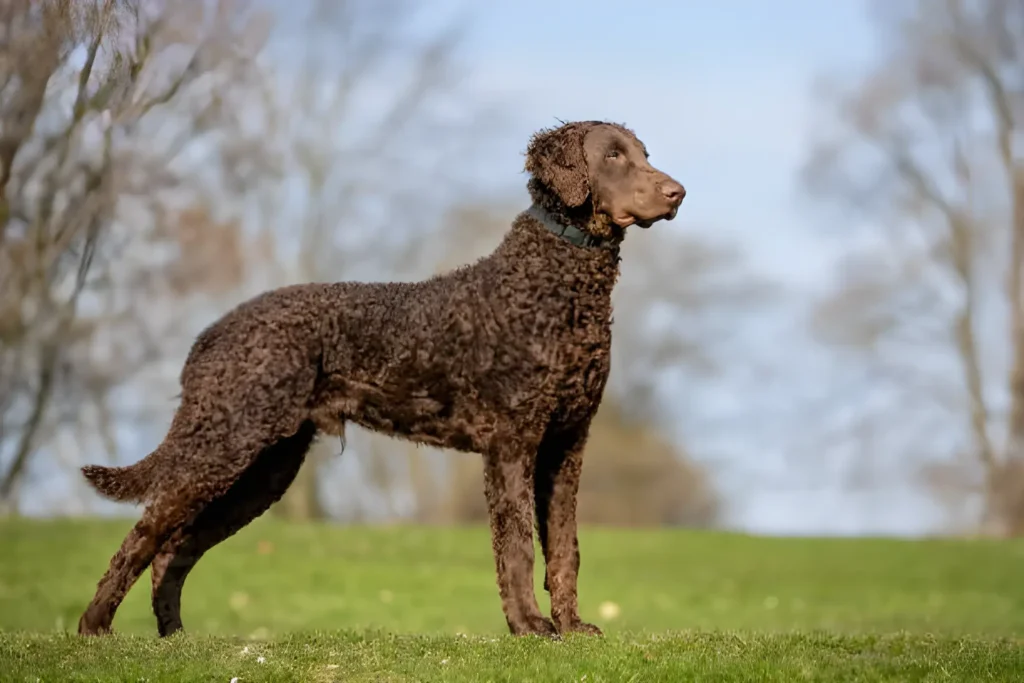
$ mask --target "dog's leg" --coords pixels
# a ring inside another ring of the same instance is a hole
[[[263,513],[283,496],[299,471],[316,431],[312,422],[306,422],[296,435],[281,440],[264,450],[224,495],[210,502],[187,527],[174,535],[163,546],[152,563],[152,605],[160,636],[168,636],[182,628],[180,609],[182,588],[189,573],[207,550],[233,535]]]
[[[493,551],[496,563],[498,584],[503,608],[510,631],[517,635],[533,634],[555,636],[557,632],[552,622],[541,613],[537,602],[533,579],[534,561],[533,520],[533,454],[511,445],[511,439],[485,457],[485,490],[489,511]]]
[[[115,613],[128,591],[152,560],[161,546],[186,520],[191,511],[180,501],[167,499],[162,502],[158,500],[146,509],[141,519],[127,535],[120,548],[111,560],[108,570],[99,582],[93,599],[81,617],[77,631],[84,635],[96,635],[109,633]]]
[[[158,627],[158,632],[161,637],[169,635],[182,628],[180,613],[180,598],[185,578],[199,558],[196,554],[194,545],[190,543],[192,536],[183,528],[178,530],[162,547],[151,563],[152,587],[152,604]]]
[[[545,437],[538,451],[535,479],[535,497],[538,531],[546,565],[544,586],[551,596],[552,619],[560,633],[577,632],[600,635],[601,631],[597,626],[581,621],[578,612],[577,583],[580,561],[576,517],[576,505],[582,465],[583,447],[587,437],[587,426],[563,432],[551,431]]]
[[[130,532],[98,586],[96,594],[79,621],[79,632],[91,634],[109,632],[115,611],[129,589],[163,546],[183,528],[192,523],[213,500],[223,497],[266,450],[283,439],[311,429],[308,404],[317,376],[317,365],[310,363],[310,348],[294,344],[285,336],[262,339],[260,358],[271,358],[274,362],[207,366],[221,370],[204,383],[201,375],[182,373],[183,399],[160,450],[165,454],[152,476],[153,497],[136,527]],[[165,575],[174,563],[162,561],[157,570]]]

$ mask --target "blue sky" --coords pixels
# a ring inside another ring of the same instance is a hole
[[[863,2],[856,0],[784,0],[768,3],[754,0],[597,2],[543,2],[529,0],[482,5],[474,12],[478,22],[470,39],[471,77],[482,91],[511,102],[515,110],[507,147],[494,163],[494,176],[519,182],[520,151],[531,130],[554,124],[554,119],[597,118],[627,122],[645,140],[654,161],[679,178],[689,190],[680,227],[739,238],[760,265],[793,282],[818,282],[826,265],[811,220],[801,205],[795,175],[806,145],[811,119],[809,90],[815,77],[830,69],[850,70],[871,56],[871,42]]]

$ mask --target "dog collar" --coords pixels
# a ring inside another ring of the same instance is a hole
[[[532,204],[527,212],[532,217],[539,222],[551,233],[577,246],[589,247],[602,246],[609,241],[591,234],[575,226],[562,224],[537,204]]]

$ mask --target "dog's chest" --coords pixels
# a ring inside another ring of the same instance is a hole
[[[611,310],[610,301],[583,297],[570,300],[566,308],[563,331],[559,336],[556,391],[560,412],[568,415],[587,414],[593,411],[600,401],[610,369],[611,333]]]

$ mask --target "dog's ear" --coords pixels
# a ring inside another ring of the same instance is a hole
[[[589,195],[589,176],[584,151],[584,138],[591,125],[590,123],[570,123],[555,129],[550,129],[537,132],[531,139],[526,152],[525,170],[552,190],[567,207],[577,207],[583,204]]]

